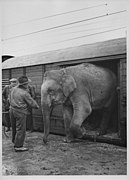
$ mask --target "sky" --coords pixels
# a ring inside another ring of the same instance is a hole
[[[2,37],[1,41],[2,47],[2,55],[22,56],[29,54],[33,54],[41,52],[54,50],[86,44],[95,43],[95,42],[124,37],[126,37],[126,18],[127,14],[126,9],[128,0],[76,0],[1,0],[2,14],[1,28],[2,30]]]

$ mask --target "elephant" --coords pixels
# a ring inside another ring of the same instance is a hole
[[[116,84],[117,86],[116,75],[112,71],[106,68],[99,66],[97,66],[91,63],[84,63],[77,65],[68,67],[57,70],[51,70],[45,72],[43,82],[41,86],[41,107],[43,116],[44,128],[43,142],[46,144],[50,129],[50,118],[53,107],[57,105],[62,104],[63,110],[63,115],[65,130],[66,135],[65,140],[66,143],[72,142],[76,139],[82,138],[85,135],[86,131],[82,124],[85,119],[91,114],[92,110],[103,109],[102,119],[97,136],[101,135],[106,134],[107,128],[110,118],[111,113],[113,109],[115,96],[116,96]]]

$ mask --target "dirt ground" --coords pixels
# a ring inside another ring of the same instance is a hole
[[[92,142],[85,140],[79,142],[67,144],[63,142],[64,136],[50,135],[48,139],[49,141],[47,145],[44,145],[42,139],[43,133],[39,132],[27,133],[26,135],[25,146],[29,148],[29,151],[23,152],[15,152],[11,140],[11,132],[9,132],[9,140],[3,134],[2,149],[2,174],[5,175],[126,175],[127,165],[127,148],[104,143]]]

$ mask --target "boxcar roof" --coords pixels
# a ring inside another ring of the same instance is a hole
[[[99,57],[105,56],[122,54],[126,53],[126,38],[118,38],[120,39],[115,39],[102,42],[98,42],[93,44],[88,44],[75,47],[57,50],[29,55],[18,57],[12,58],[7,60],[2,63],[2,69],[8,69],[20,67],[31,66],[43,64],[53,63],[58,62],[75,60],[79,59],[83,59]]]

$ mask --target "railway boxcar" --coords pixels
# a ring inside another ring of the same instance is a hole
[[[2,63],[2,78],[4,82],[13,77],[17,78],[21,75],[26,75],[32,80],[32,84],[35,86],[36,92],[36,100],[40,106],[41,92],[41,86],[43,79],[44,72],[47,70],[58,69],[83,63],[87,62],[99,65],[100,66],[106,67],[112,70],[116,74],[117,78],[117,97],[116,108],[109,124],[108,132],[106,135],[98,137],[97,139],[94,139],[94,132],[93,128],[94,122],[99,123],[99,119],[101,119],[101,112],[94,111],[84,124],[86,127],[88,132],[85,138],[106,142],[113,143],[117,143],[121,145],[126,145],[126,130],[127,126],[126,119],[126,38],[118,38],[120,39],[115,39],[102,42],[98,42],[93,44],[89,44],[83,45],[76,47],[68,48],[54,51],[46,52],[24,56],[19,57],[15,57],[7,60]],[[58,106],[53,109],[51,120],[51,133],[64,134],[64,124],[62,114],[62,106]],[[43,123],[42,116],[41,107],[37,110],[33,110],[33,120],[34,130],[43,131]]]

